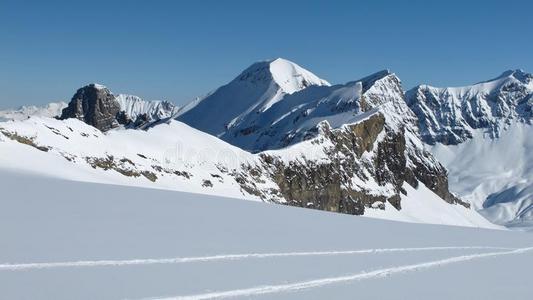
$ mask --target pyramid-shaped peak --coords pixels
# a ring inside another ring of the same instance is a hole
[[[253,64],[240,74],[235,80],[257,83],[276,83],[286,94],[291,94],[310,86],[330,86],[329,82],[320,78],[311,72],[291,61],[281,58],[258,62]]]

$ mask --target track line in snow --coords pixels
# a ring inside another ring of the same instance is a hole
[[[190,257],[163,258],[151,259],[113,260],[76,261],[66,262],[30,263],[4,264],[0,264],[0,271],[15,271],[37,269],[63,268],[76,267],[95,267],[112,266],[116,267],[138,265],[167,264],[175,264],[200,262],[223,261],[285,257],[314,256],[327,256],[344,255],[401,252],[428,251],[451,250],[478,250],[482,249],[489,250],[510,250],[515,248],[475,246],[451,246],[449,247],[429,247],[407,248],[392,248],[368,249],[341,251],[325,251],[303,252],[260,253],[236,254]]]
[[[232,298],[232,297],[262,295],[266,294],[296,291],[307,289],[320,287],[332,284],[370,279],[380,278],[400,273],[405,273],[418,271],[446,265],[474,260],[479,259],[492,257],[519,254],[533,251],[533,247],[529,248],[521,248],[508,251],[491,252],[459,256],[444,259],[421,263],[401,266],[382,269],[350,275],[297,282],[289,284],[275,285],[268,285],[250,288],[194,295],[173,297],[155,298],[149,298],[152,300],[192,300]]]

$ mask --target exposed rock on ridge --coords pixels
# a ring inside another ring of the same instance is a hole
[[[77,90],[70,103],[62,112],[60,119],[76,118],[88,124],[93,126],[102,131],[106,131],[118,126],[118,123],[116,117],[120,110],[120,106],[115,97],[107,88],[97,84],[90,84]]]

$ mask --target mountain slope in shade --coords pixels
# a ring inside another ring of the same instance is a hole
[[[193,127],[216,136],[221,136],[229,129],[239,124],[241,119],[248,114],[265,111],[285,96],[312,86],[329,86],[329,83],[294,63],[284,59],[280,58],[274,60],[255,63],[245,70],[231,82],[219,88],[180,114],[178,120],[186,123]]]
[[[497,78],[469,86],[461,87],[439,88],[426,85],[419,86],[407,92],[406,97],[409,106],[417,116],[419,120],[420,133],[424,141],[430,144],[440,143],[447,144],[458,144],[472,137],[473,130],[482,128],[489,137],[498,137],[503,130],[513,121],[530,123],[532,117],[533,95],[533,75],[520,70],[511,70],[505,72]]]
[[[23,120],[29,118],[30,116],[51,117],[55,117],[61,115],[61,111],[68,105],[64,102],[53,102],[55,103],[50,103],[44,106],[23,106],[18,109],[6,110],[0,111],[0,119],[9,120]]]

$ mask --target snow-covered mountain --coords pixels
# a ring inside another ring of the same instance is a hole
[[[478,226],[491,226],[466,203],[449,192],[446,170],[424,148],[417,134],[416,118],[406,105],[400,81],[392,72],[383,71],[354,82],[333,86],[288,61],[278,60],[254,64],[228,85],[217,90],[214,95],[223,103],[232,95],[223,91],[229,88],[240,96],[251,92],[260,98],[242,98],[244,111],[232,110],[241,117],[221,136],[233,145],[171,119],[154,126],[145,127],[147,131],[121,130],[122,115],[134,116],[140,109],[159,107],[146,105],[133,109],[138,99],[131,97],[116,97],[105,87],[93,84],[78,90],[60,120],[33,118],[24,122],[11,122],[0,125],[5,142],[12,147],[21,146],[45,156],[40,162],[55,161],[50,165],[65,165],[64,169],[41,167],[39,171],[82,180],[150,186],[244,198],[337,212],[423,222]],[[210,95],[180,117],[195,113],[195,120],[209,120],[213,124],[223,122],[224,114],[211,115],[212,106],[207,106],[207,113],[202,112],[202,105],[218,103]],[[250,134],[230,135],[255,122],[256,128]],[[30,157],[22,157],[10,163],[17,168],[24,168]],[[261,92],[265,85],[276,90],[276,99]],[[159,118],[171,115],[162,113],[154,116]],[[261,109],[252,111],[250,104]],[[35,168],[36,164],[31,163],[27,168]]]
[[[332,85],[294,63],[281,59],[255,63],[225,86],[180,108],[166,101],[146,101],[131,95],[114,95],[106,86],[91,84],[80,88],[58,119],[34,117],[24,120],[0,123],[0,152],[10,160],[0,161],[0,167],[26,170],[76,180],[153,187],[242,198],[329,211],[407,221],[489,227],[493,227],[476,210],[497,224],[510,226],[518,217],[528,221],[531,215],[530,194],[531,155],[529,150],[532,76],[521,71],[508,72],[493,80],[462,88],[436,88],[422,86],[405,93],[398,76],[387,70],[344,84]],[[498,162],[494,157],[503,156],[510,139],[516,149],[513,163]],[[504,177],[496,175],[503,170],[509,170]]]
[[[472,137],[474,129],[482,129],[490,137],[498,137],[502,131],[516,121],[529,124],[532,118],[533,94],[533,75],[520,70],[509,70],[494,79],[463,87],[438,88],[426,85],[419,86],[407,92],[406,96],[409,107],[417,114],[419,121],[420,133],[424,141],[430,144],[440,143],[447,144],[458,144]]]
[[[451,190],[470,203],[492,222],[508,226],[530,226],[533,222],[533,204],[531,200],[533,187],[533,128],[531,124],[533,100],[533,75],[520,70],[511,70],[494,79],[469,86],[457,88],[436,88],[425,85],[420,86],[407,93],[408,104],[417,115],[421,134],[424,141],[430,145],[429,150],[449,169],[450,186]]]
[[[387,71],[382,71],[365,78],[345,84],[330,86],[312,86],[284,97],[267,109],[260,111],[242,112],[240,121],[231,127],[220,137],[230,143],[253,152],[271,149],[279,149],[316,136],[318,124],[325,121],[333,128],[338,128],[345,124],[350,124],[359,119],[361,114],[377,108],[386,103],[390,103],[386,112],[393,122],[392,115],[401,118],[412,127],[416,126],[414,122],[414,116],[405,104],[400,81],[394,74]]]
[[[29,118],[30,116],[51,117],[55,117],[61,115],[62,110],[68,105],[64,102],[53,102],[55,103],[50,103],[44,106],[23,106],[17,109],[12,109],[4,110],[0,111],[0,119],[9,120],[23,120]]]
[[[231,82],[219,88],[207,96],[191,105],[177,118],[193,127],[216,136],[223,136],[229,128],[235,127],[248,114],[265,111],[285,96],[296,92],[311,86],[329,86],[329,83],[296,64],[281,58],[274,60],[259,62],[252,65],[245,70]]]

